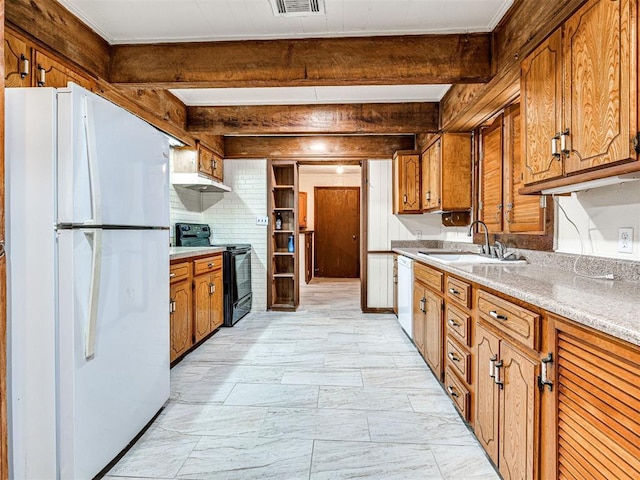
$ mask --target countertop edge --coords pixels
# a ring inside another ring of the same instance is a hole
[[[177,260],[206,255],[218,253],[225,251],[226,249],[222,247],[170,247],[170,261]]]

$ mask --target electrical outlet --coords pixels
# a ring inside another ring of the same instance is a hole
[[[257,216],[256,219],[256,225],[268,226],[269,222],[269,218],[266,216]]]
[[[416,238],[417,240],[421,240],[422,238],[422,231],[420,230],[416,230]]]
[[[618,243],[618,252],[623,253],[632,253],[633,249],[633,228],[626,227],[619,228]]]

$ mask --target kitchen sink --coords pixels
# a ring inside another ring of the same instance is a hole
[[[515,260],[494,258],[469,252],[458,252],[436,253],[419,251],[417,255],[447,264],[499,264],[526,263],[526,260]]]

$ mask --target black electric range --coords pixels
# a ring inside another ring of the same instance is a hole
[[[209,225],[203,224],[175,223],[175,240],[176,246],[187,247],[204,247],[211,246],[225,248],[223,255],[224,326],[230,327],[250,312],[252,303],[251,270],[251,244],[210,244],[211,230]]]

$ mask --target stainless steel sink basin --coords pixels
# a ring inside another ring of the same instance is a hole
[[[482,255],[472,253],[462,252],[450,253],[452,252],[443,253],[419,252],[418,255],[439,262],[447,264],[502,264],[525,263],[527,262],[524,260],[506,260],[497,258],[493,258]]]

